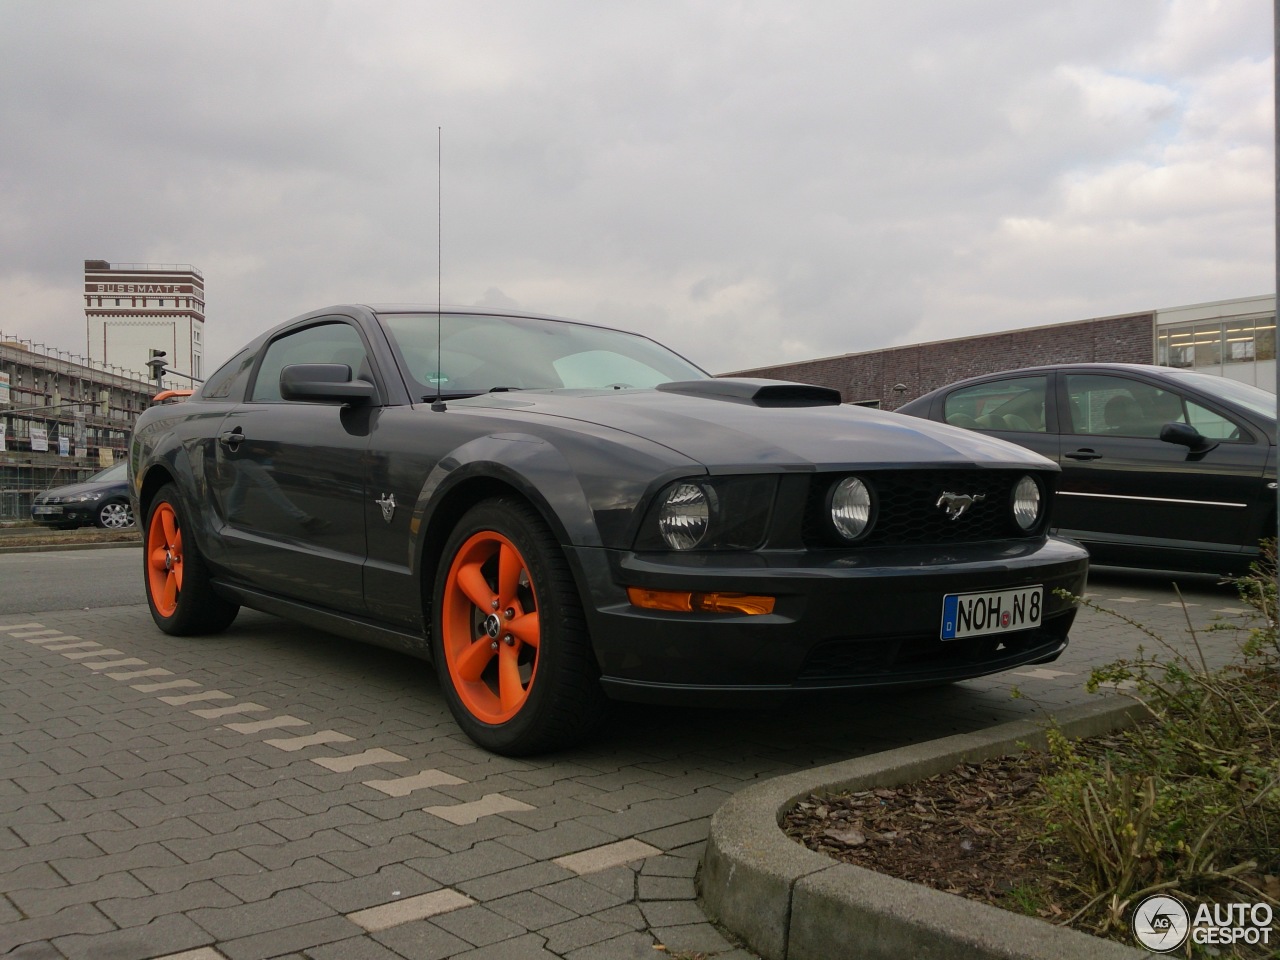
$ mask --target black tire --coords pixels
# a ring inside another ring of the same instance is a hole
[[[130,505],[128,501],[112,500],[101,505],[95,515],[95,525],[106,529],[119,530],[134,528],[135,520]]]
[[[187,514],[172,483],[161,488],[148,509],[144,537],[144,589],[153,620],[163,632],[173,635],[193,635],[218,633],[226,629],[235,619],[240,607],[218,596],[213,590],[209,575],[193,538],[183,536]]]
[[[607,705],[575,581],[557,541],[535,510],[526,503],[511,497],[481,502],[464,515],[445,543],[433,593],[432,651],[437,674],[447,703],[462,731],[483,748],[506,756],[522,756],[569,746],[598,730]]]

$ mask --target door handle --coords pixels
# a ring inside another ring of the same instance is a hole
[[[240,443],[245,439],[242,428],[238,426],[233,429],[222,432],[219,437],[219,442],[233,453]]]
[[[1083,448],[1076,451],[1064,454],[1064,457],[1078,461],[1090,461],[1100,459],[1104,456],[1089,448]]]

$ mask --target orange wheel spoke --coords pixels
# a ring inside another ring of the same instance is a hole
[[[499,652],[499,672],[498,679],[500,708],[505,713],[516,709],[527,695],[522,683],[516,648],[504,645]]]
[[[519,554],[513,547],[505,543],[500,546],[498,570],[498,596],[502,606],[507,607],[514,602],[521,572],[523,568],[523,561]]]
[[[481,675],[494,655],[488,638],[482,638],[458,653],[456,661],[456,672],[460,679],[468,683],[474,683],[480,680]]]
[[[536,612],[515,618],[508,625],[508,630],[516,637],[524,643],[535,648],[540,644],[540,630],[539,617]]]
[[[473,605],[486,612],[490,612],[494,595],[492,590],[483,575],[480,561],[467,562],[457,569],[457,584]]]
[[[167,554],[166,549],[162,546],[154,548],[150,553],[149,558],[151,567],[157,571],[165,571]]]
[[[178,536],[175,513],[171,510],[167,509],[160,512],[160,517],[165,540],[166,544],[173,545]]]
[[[176,557],[174,566],[171,572],[172,579],[174,583],[176,591],[180,592],[182,588],[183,576],[183,565],[180,557]]]
[[[162,596],[162,603],[166,609],[172,609],[176,605],[179,587],[177,576],[171,571],[165,580]]]

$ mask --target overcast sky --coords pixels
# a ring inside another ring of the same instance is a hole
[[[437,128],[443,128],[443,298],[446,303],[501,304],[635,329],[660,339],[714,372],[1053,322],[1275,292],[1272,4],[1263,0],[778,0],[424,2],[420,0],[0,0],[0,331],[84,352],[83,261],[194,263],[206,277],[208,368],[264,328],[328,303],[437,300]]]

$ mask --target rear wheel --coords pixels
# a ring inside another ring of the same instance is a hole
[[[481,503],[466,513],[446,543],[435,590],[433,653],[439,679],[452,713],[464,732],[485,749],[507,755],[524,755],[565,746],[592,732],[606,706],[577,590],[565,558],[550,531],[531,507],[515,499],[496,499]]]
[[[207,570],[192,538],[184,536],[184,515],[174,485],[168,484],[159,491],[149,508],[144,539],[144,579],[149,607],[154,621],[164,632],[175,635],[186,635],[216,633],[225,629],[236,617],[239,607],[214,594]]]

